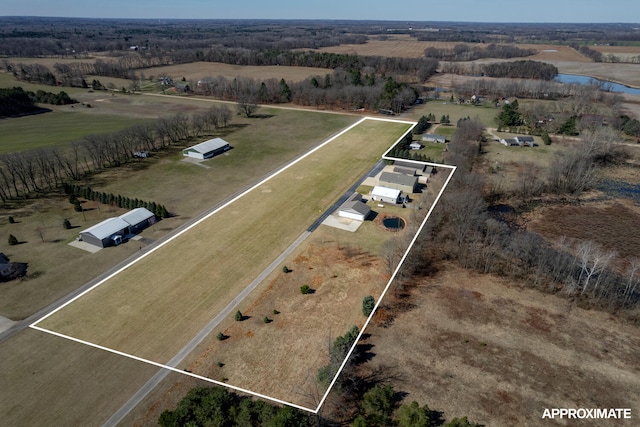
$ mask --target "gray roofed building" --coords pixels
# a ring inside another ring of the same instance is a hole
[[[406,167],[402,166],[396,166],[393,168],[393,172],[413,176],[417,174],[418,170],[415,168]]]
[[[417,188],[418,180],[417,176],[411,176],[403,174],[394,173],[388,172],[382,172],[379,179],[379,185],[386,187],[400,190],[405,193],[415,193]]]
[[[151,225],[153,220],[155,220],[155,214],[145,208],[141,207],[140,208],[136,208],[124,214],[119,217],[129,224],[129,233],[136,233]]]
[[[183,150],[183,155],[189,157],[200,159],[207,159],[219,154],[223,153],[231,148],[228,142],[220,138],[214,138]]]
[[[414,162],[406,160],[394,160],[394,166],[398,166],[402,167],[411,168],[415,170],[417,175],[419,175],[424,171],[425,167],[424,163],[423,163],[416,161]]]
[[[116,243],[115,236],[120,236],[120,239],[126,234],[129,227],[129,223],[119,217],[107,219],[95,225],[80,232],[80,240],[101,247],[105,247]]]
[[[371,209],[366,204],[362,202],[361,195],[358,193],[354,193],[340,208],[338,212],[339,216],[357,220],[364,221],[371,211]]]
[[[444,135],[436,134],[423,134],[422,136],[422,140],[428,142],[444,143],[446,142],[446,138]]]

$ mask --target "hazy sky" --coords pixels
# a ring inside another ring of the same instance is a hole
[[[0,0],[0,16],[50,16],[116,18],[191,18],[214,19],[252,18],[273,19],[352,19],[414,21],[458,21],[503,22],[640,22],[640,0],[537,0],[533,1],[513,0],[366,0],[224,0],[112,0],[100,1],[78,0]]]

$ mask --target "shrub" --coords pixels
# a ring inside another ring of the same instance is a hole
[[[241,312],[238,310],[235,314],[235,320],[237,321],[241,321],[243,320],[243,316]]]
[[[224,363],[222,362],[217,362],[217,366],[219,367],[223,367],[224,365]]]
[[[19,242],[17,238],[13,235],[11,233],[8,239],[8,244],[12,246],[15,245],[17,245]]]
[[[217,340],[223,341],[226,337],[222,332],[218,332],[218,334],[216,336]]]
[[[300,290],[302,294],[309,294],[311,292],[311,288],[307,285],[305,284],[300,287]]]
[[[67,230],[72,228],[70,221],[68,219],[64,219],[63,224],[63,228]]]
[[[282,270],[285,274],[290,272],[292,270],[288,270],[290,269],[286,266],[283,266]]]
[[[8,217],[8,221],[10,224],[14,224],[15,222],[14,218],[11,216]]]
[[[362,307],[362,311],[365,317],[369,316],[373,310],[375,306],[375,300],[373,296],[369,295],[363,298]]]
[[[74,209],[74,211],[79,212],[83,211],[81,203],[78,199],[75,199],[73,203]]]
[[[266,325],[267,324],[271,322],[271,318],[270,320],[266,315],[263,319],[263,321]]]
[[[275,308],[272,312],[272,314],[276,315],[281,313],[277,310]]]

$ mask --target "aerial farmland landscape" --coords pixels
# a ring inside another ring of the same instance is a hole
[[[483,8],[464,0],[423,12],[382,11],[383,5],[288,9],[285,5],[212,6],[192,0],[169,13],[165,2],[126,5],[118,0],[107,10],[92,10],[74,1],[56,8],[28,1],[10,6],[0,16],[0,214],[0,424],[10,426],[525,426],[636,426],[640,424],[640,30],[638,7],[615,0],[607,11],[587,5],[578,10],[559,2],[553,15],[546,0],[526,17],[495,5]]]

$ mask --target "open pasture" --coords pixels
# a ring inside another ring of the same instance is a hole
[[[410,128],[409,124],[367,120],[254,189],[247,194],[116,275],[103,284],[39,323],[39,327],[165,364],[212,318],[218,313],[294,240],[358,178],[372,166],[380,154]]]
[[[71,142],[79,140],[90,134],[112,133],[134,125],[140,123],[139,119],[122,115],[100,114],[91,115],[80,112],[76,112],[67,105],[62,111],[55,106],[56,110],[38,114],[19,117],[7,118],[0,120],[0,133],[2,137],[2,144],[0,144],[0,153],[12,153],[34,149],[50,147],[67,147]],[[78,105],[75,109],[85,108]]]
[[[208,62],[193,62],[195,63],[182,64],[136,70],[138,75],[143,74],[148,78],[152,76],[156,78],[161,75],[166,75],[172,77],[175,82],[179,82],[183,78],[189,82],[194,82],[204,77],[211,77],[222,76],[228,79],[233,79],[239,77],[243,77],[262,80],[273,79],[279,80],[283,78],[287,81],[298,82],[314,75],[323,76],[333,71],[329,69],[308,67],[272,66],[247,66]]]

